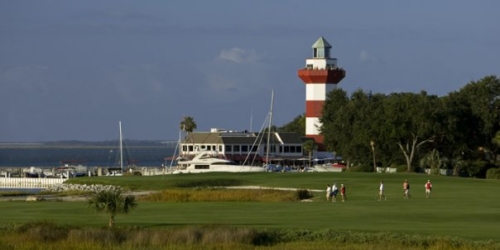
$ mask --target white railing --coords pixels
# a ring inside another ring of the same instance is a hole
[[[50,186],[58,184],[62,184],[67,179],[55,178],[0,178],[0,188],[46,188]]]

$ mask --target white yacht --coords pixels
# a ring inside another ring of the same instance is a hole
[[[229,160],[225,159],[218,158],[214,152],[200,152],[191,160],[178,161],[178,166],[173,172],[173,174],[190,173],[196,173],[219,172],[266,172],[266,168],[259,166],[239,165]]]

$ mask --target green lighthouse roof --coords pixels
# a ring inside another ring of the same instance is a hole
[[[332,46],[322,37],[320,37],[312,46],[313,50],[315,48],[332,48]]]

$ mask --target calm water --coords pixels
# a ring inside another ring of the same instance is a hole
[[[117,166],[119,161],[119,150],[115,148],[99,147],[72,148],[68,147],[20,147],[18,148],[0,148],[0,167],[25,167],[29,166],[42,167],[55,167],[63,165],[62,161],[71,161],[82,165],[91,166],[99,166],[110,167]],[[124,162],[127,162],[127,159],[134,161],[136,166],[160,166],[166,163],[163,158],[172,156],[175,148],[174,146],[150,146],[146,147],[131,147],[124,150]]]

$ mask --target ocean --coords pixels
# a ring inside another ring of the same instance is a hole
[[[17,167],[59,167],[65,164],[81,165],[92,167],[111,167],[118,166],[119,160],[119,149],[116,147],[94,146],[77,147],[73,146],[67,147],[49,146],[32,146],[28,147],[0,147],[0,168]],[[164,145],[160,146],[135,146],[124,148],[124,163],[131,161],[137,166],[150,167],[160,167],[164,164],[170,164],[170,162],[166,162],[165,158],[173,156],[175,146],[169,145]]]

